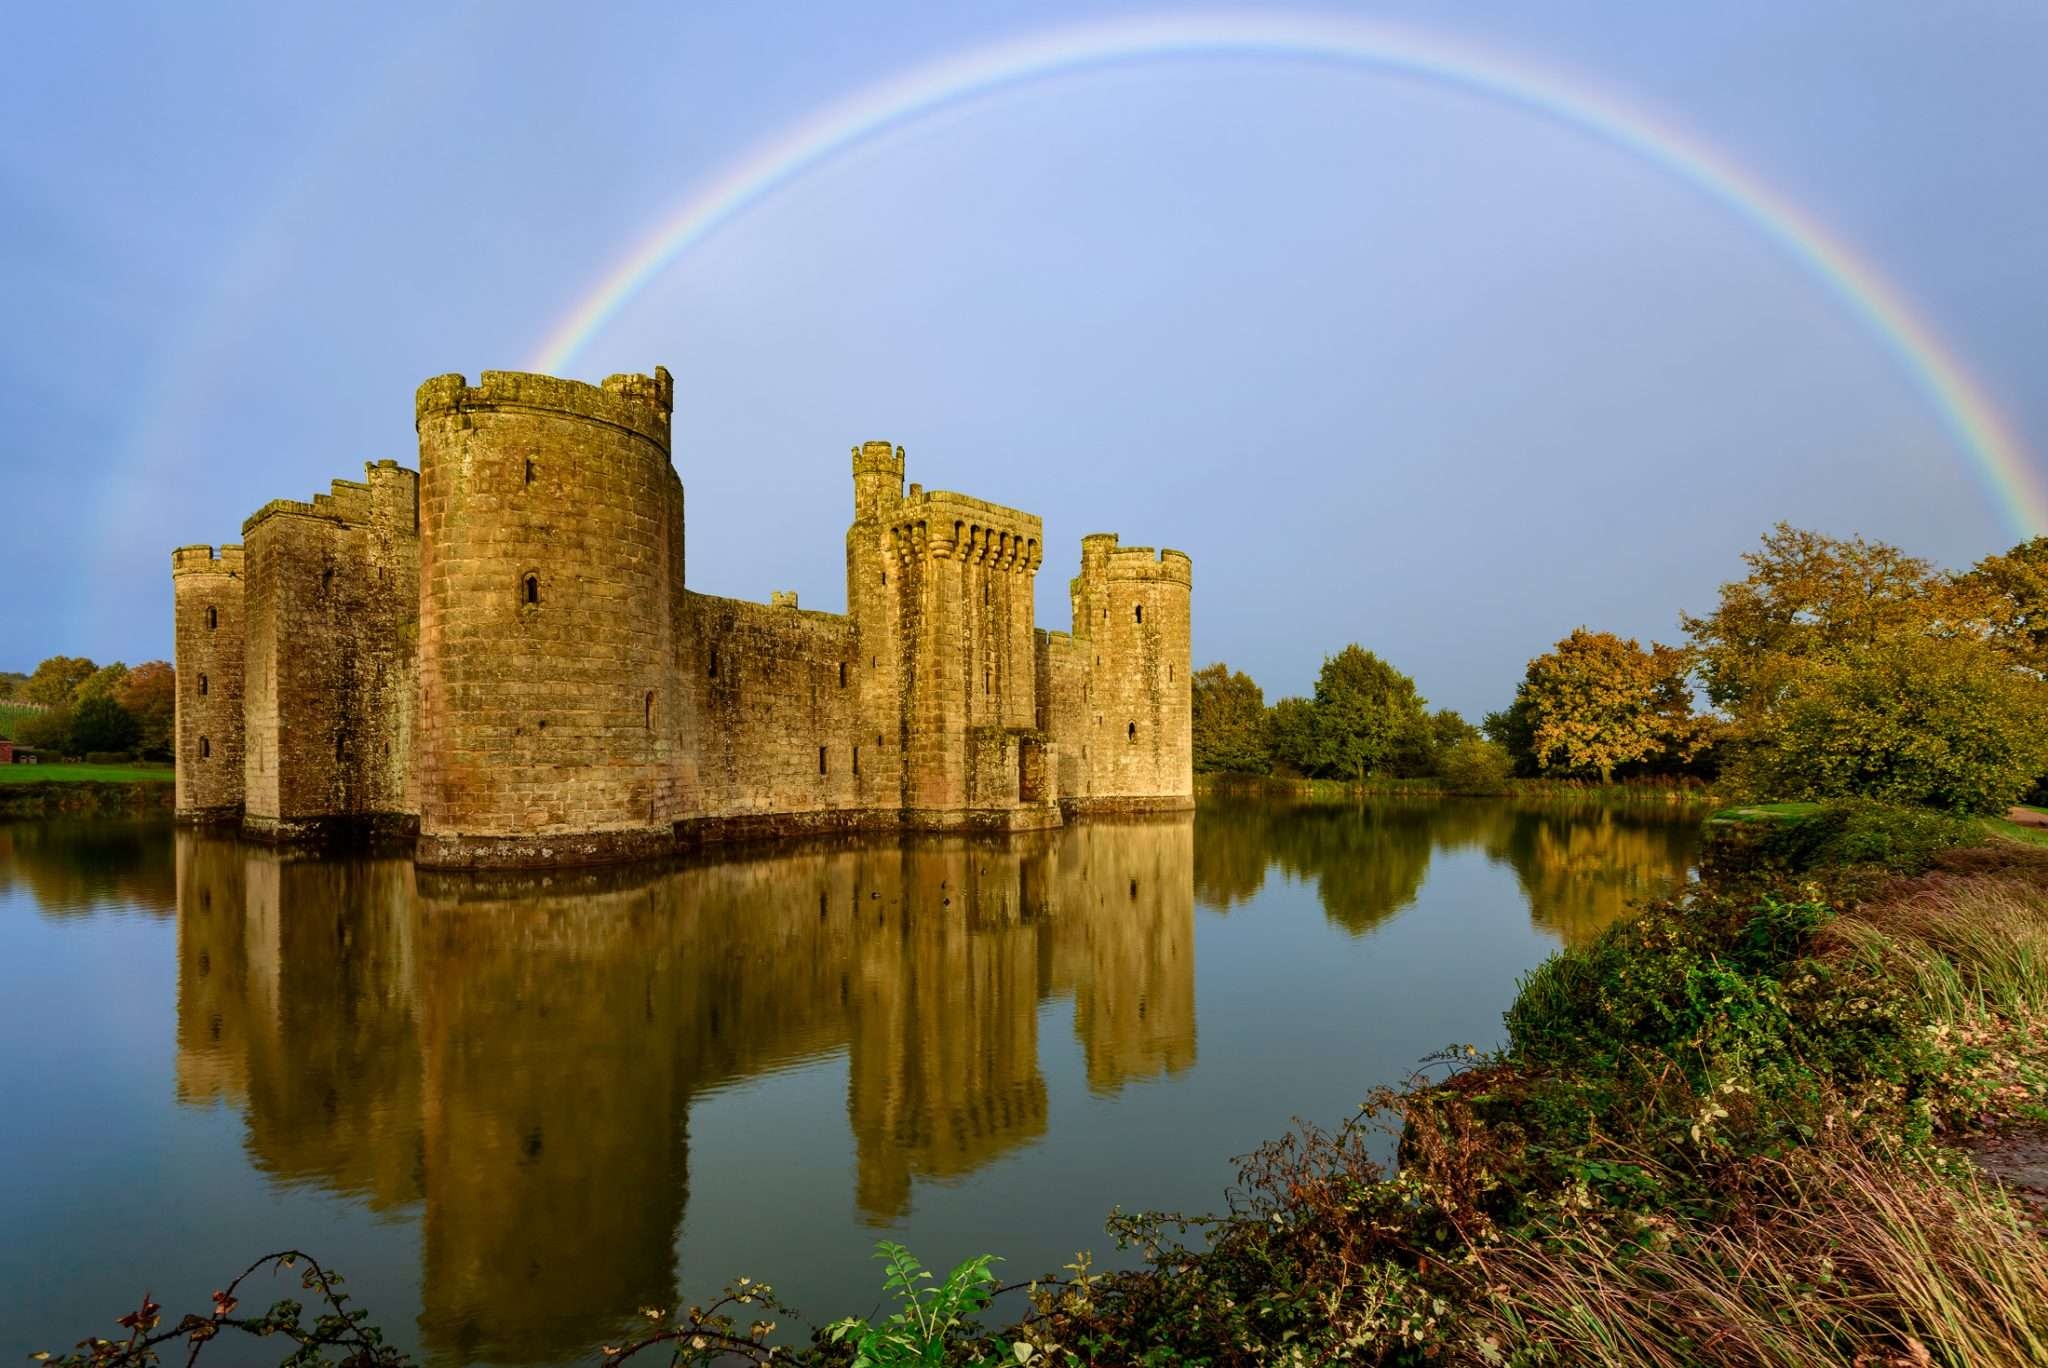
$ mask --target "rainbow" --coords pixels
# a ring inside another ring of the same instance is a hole
[[[947,56],[868,86],[767,140],[696,188],[560,319],[530,361],[533,370],[560,375],[637,294],[676,257],[782,187],[849,148],[952,104],[1047,77],[1128,63],[1179,58],[1254,58],[1336,63],[1430,81],[1535,114],[1603,140],[1694,186],[1743,218],[1825,286],[1894,357],[1921,390],[1978,473],[1995,505],[2017,539],[2048,531],[2048,492],[2011,429],[1953,351],[1882,274],[1799,206],[1699,138],[1591,89],[1581,78],[1565,79],[1416,31],[1334,15],[1169,14],[1056,28]]]

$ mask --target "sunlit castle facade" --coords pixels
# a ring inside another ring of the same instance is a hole
[[[384,460],[308,502],[272,501],[245,521],[241,545],[181,547],[173,553],[177,668],[177,812],[183,821],[236,823],[253,838],[287,841],[369,833],[415,837],[423,866],[545,866],[641,857],[715,840],[860,830],[1008,831],[1049,827],[1082,813],[1186,810],[1192,805],[1189,680],[1191,563],[1183,552],[1121,546],[1113,533],[1084,537],[1070,633],[1035,627],[1033,585],[1043,555],[1040,518],[965,495],[905,486],[905,454],[884,441],[854,447],[845,615],[807,610],[779,591],[765,604],[707,596],[686,589],[684,491],[671,459],[672,379],[662,368],[590,385],[533,374],[488,371],[474,387],[455,374],[428,380],[417,393],[418,471]]]

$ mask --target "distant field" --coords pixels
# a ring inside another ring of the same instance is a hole
[[[175,776],[172,766],[131,766],[46,763],[34,765],[0,765],[0,783],[66,782],[87,781],[114,782],[171,782]]]
[[[0,703],[0,738],[15,739],[15,728],[21,719],[30,715],[34,710],[6,703]]]

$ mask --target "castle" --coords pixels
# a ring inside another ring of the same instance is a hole
[[[236,822],[248,837],[280,843],[362,833],[413,837],[420,866],[460,868],[569,865],[650,856],[715,840],[862,830],[1014,831],[1055,826],[1073,815],[1191,808],[1189,557],[1120,545],[1114,533],[1084,537],[1070,633],[1035,629],[1032,590],[1043,553],[1039,518],[964,495],[906,486],[903,450],[877,441],[853,449],[854,518],[846,536],[847,614],[801,610],[793,593],[759,605],[686,589],[684,490],[671,461],[672,377],[658,366],[653,375],[613,375],[599,386],[512,371],[431,378],[416,393],[419,471],[382,460],[308,503],[273,500],[244,522],[242,544],[175,550],[177,815],[188,823]]]

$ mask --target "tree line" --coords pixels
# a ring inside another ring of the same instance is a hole
[[[1736,792],[1781,800],[1863,797],[1959,812],[1997,812],[2023,797],[2048,798],[2048,541],[2041,536],[1954,573],[1881,542],[1837,538],[1780,524],[1743,558],[1749,573],[1722,586],[1710,613],[1680,615],[1685,644],[1666,646],[1579,627],[1529,663],[1509,705],[1472,727],[1451,710],[1430,711],[1411,678],[1356,643],[1325,659],[1311,698],[1283,698],[1268,707],[1256,682],[1220,662],[1197,671],[1193,679],[1193,745],[1196,770],[1360,780],[1370,777],[1438,777],[1457,789],[1498,790],[1509,777],[1622,781],[1653,777],[1717,778]]]
[[[21,745],[59,755],[125,757],[167,761],[174,759],[175,671],[167,661],[150,661],[131,667],[119,661],[102,667],[87,657],[59,656],[44,659],[31,674],[0,677],[0,700],[34,705],[14,721],[14,739]]]

